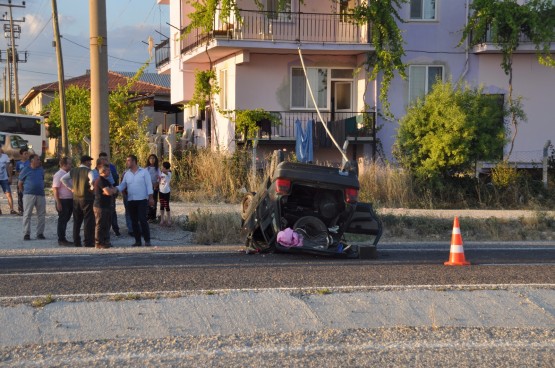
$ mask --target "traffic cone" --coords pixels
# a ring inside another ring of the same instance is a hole
[[[459,266],[470,265],[470,263],[465,260],[462,238],[459,223],[458,217],[455,217],[453,227],[449,261],[445,262],[444,261],[444,265],[453,266]]]

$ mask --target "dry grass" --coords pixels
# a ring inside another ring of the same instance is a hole
[[[239,213],[221,213],[215,214],[210,211],[198,210],[190,214],[188,220],[190,229],[194,230],[193,241],[198,244],[217,244],[221,243],[234,244],[243,242],[241,231],[241,219]]]

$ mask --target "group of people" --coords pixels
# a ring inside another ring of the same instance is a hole
[[[160,199],[160,226],[171,226],[171,220],[169,203],[171,174],[169,162],[163,162],[160,169],[156,155],[149,155],[146,169],[139,167],[136,155],[129,155],[126,160],[126,169],[120,180],[116,167],[110,163],[106,153],[100,153],[93,170],[92,165],[93,158],[87,155],[82,156],[78,167],[72,168],[72,160],[67,157],[62,157],[59,162],[59,170],[54,174],[52,186],[56,209],[58,213],[57,232],[59,246],[94,247],[100,249],[111,248],[110,227],[117,236],[121,236],[116,213],[116,196],[121,192],[124,200],[128,233],[135,238],[134,246],[141,246],[141,236],[145,246],[151,246],[151,241],[149,223],[156,219],[156,207],[158,195]],[[36,234],[37,239],[44,239],[46,205],[44,186],[44,170],[41,165],[40,157],[34,154],[29,154],[29,164],[21,168],[18,178],[18,188],[22,195],[22,208],[24,240],[30,240],[31,228],[30,220],[34,207],[38,220]],[[11,182],[11,166],[2,166],[3,154],[0,150],[0,183],[5,193],[4,170],[9,177],[7,188]],[[68,241],[66,234],[67,224],[73,215],[73,242]],[[13,210],[13,203],[9,201],[12,213],[18,213]],[[81,228],[83,224],[83,243],[81,239]]]

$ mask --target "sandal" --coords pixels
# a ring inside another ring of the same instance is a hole
[[[17,214],[19,213],[14,210],[10,210],[10,214],[15,215],[19,215]]]

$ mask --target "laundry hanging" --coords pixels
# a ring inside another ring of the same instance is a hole
[[[311,163],[313,160],[313,139],[312,135],[313,125],[313,120],[308,120],[306,124],[306,129],[303,130],[303,127],[301,122],[298,118],[295,122],[296,138],[296,147],[295,151],[298,161],[304,163]]]

